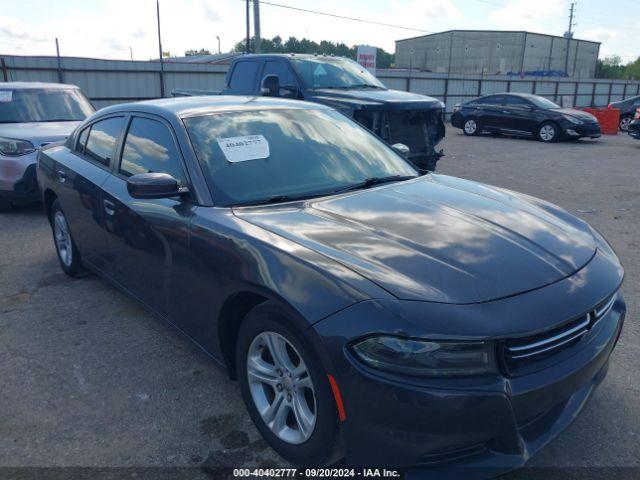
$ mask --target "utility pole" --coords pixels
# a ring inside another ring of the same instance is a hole
[[[571,40],[573,37],[573,32],[572,30],[574,25],[574,15],[575,7],[576,3],[572,1],[570,7],[569,24],[568,29],[564,36],[566,37],[567,41],[566,47],[565,64],[564,70],[566,75],[568,76],[568,69],[569,53]]]
[[[164,70],[163,53],[161,39],[160,17],[159,0],[157,0],[157,24],[158,42],[159,50],[160,72],[160,91],[161,97],[165,97],[164,74]]]
[[[132,62],[133,60],[133,51],[131,46],[129,47],[130,53],[130,58]]]
[[[220,37],[216,35],[217,42],[218,46],[218,54],[221,54],[220,39]]]
[[[261,45],[260,22],[260,13],[259,0],[253,0],[254,26],[254,53],[261,53]]]
[[[250,4],[249,6],[250,0],[246,0],[246,52],[247,54],[251,53],[250,44]]]
[[[55,40],[56,52],[57,61],[57,65],[58,79],[59,83],[63,83],[63,79],[62,66],[60,52],[58,39],[56,36]]]

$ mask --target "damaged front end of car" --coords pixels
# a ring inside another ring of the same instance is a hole
[[[386,142],[391,145],[400,143],[405,145],[409,148],[408,159],[423,173],[430,171],[435,171],[437,162],[444,154],[442,150],[436,150],[437,146],[445,136],[445,129],[443,117],[443,109],[432,109],[422,110],[374,110],[362,109],[354,111],[354,119],[380,137]]]

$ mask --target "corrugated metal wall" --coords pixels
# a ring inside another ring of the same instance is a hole
[[[561,37],[524,32],[494,31],[468,31],[460,30],[439,33],[396,41],[396,66],[400,68],[412,68],[456,74],[482,74],[504,74],[510,72],[529,72],[541,70],[565,71],[565,65],[569,76],[587,78],[595,75],[595,69],[599,51],[599,43],[575,39],[568,40]]]
[[[58,82],[61,77],[62,82],[80,86],[97,108],[116,103],[156,98],[161,96],[160,68],[159,62],[106,60],[86,58],[61,57],[61,69],[58,69],[57,57],[1,56],[0,61],[0,80],[13,81],[29,81]],[[165,96],[170,96],[173,89],[180,88],[218,90],[223,88],[227,66],[200,64],[166,62],[164,66],[164,76]]]
[[[640,94],[640,82],[623,80],[523,77],[500,75],[449,75],[445,73],[417,72],[395,69],[378,69],[378,78],[390,88],[414,92],[435,97],[445,102],[449,113],[455,104],[477,96],[508,91],[539,94],[565,106],[605,106],[611,102]],[[95,59],[62,57],[59,71],[56,57],[33,57],[5,56],[0,58],[0,79],[11,81],[34,81],[57,82],[60,74],[64,82],[79,85],[98,108],[115,103],[148,99],[160,97],[160,81],[159,64],[155,62],[99,60]],[[224,65],[174,63],[165,63],[165,96],[170,96],[173,89],[221,90],[224,86],[224,78],[228,67]]]

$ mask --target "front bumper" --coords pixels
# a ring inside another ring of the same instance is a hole
[[[584,137],[597,138],[601,136],[601,129],[599,123],[587,123],[579,125],[570,124],[564,125],[564,129],[565,135],[569,138],[577,138]]]
[[[39,192],[36,175],[36,165],[37,151],[30,154],[17,157],[9,157],[0,155],[0,198],[14,202],[27,202],[38,201],[39,197]]]
[[[634,120],[634,121],[630,123],[629,127],[628,132],[629,135],[636,139],[640,139],[640,120]]]
[[[324,340],[333,363],[329,368],[341,391],[347,417],[342,426],[347,461],[350,465],[411,468],[406,478],[438,477],[442,468],[465,467],[464,477],[491,477],[524,465],[530,457],[564,430],[580,413],[595,388],[606,375],[610,356],[620,334],[627,309],[622,294],[618,293],[612,309],[592,330],[588,340],[576,347],[572,354],[545,368],[526,375],[511,377],[504,373],[483,377],[447,379],[430,379],[391,375],[368,368],[352,357],[345,347],[366,324],[370,332],[388,332],[379,319],[384,311],[375,303],[363,302],[313,326]],[[597,255],[593,262],[574,277],[545,288],[495,303],[508,303],[499,308],[504,313],[522,312],[522,324],[530,328],[525,308],[536,311],[530,318],[548,317],[553,310],[568,318],[578,311],[586,311],[593,307],[594,299],[601,300],[621,278]],[[479,313],[474,322],[498,317],[499,309]],[[455,330],[461,324],[453,314],[443,322],[449,330]],[[408,331],[407,325],[397,317],[395,331]],[[427,316],[422,318],[433,318],[431,328],[438,331],[437,319],[443,315]],[[490,306],[464,306],[476,312]],[[409,335],[430,338],[423,332],[411,331]],[[419,302],[410,302],[413,309]],[[570,301],[558,302],[558,297]]]

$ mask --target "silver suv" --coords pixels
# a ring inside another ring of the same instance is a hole
[[[16,203],[28,203],[39,199],[35,169],[37,150],[47,144],[64,140],[75,128],[78,124],[95,110],[87,98],[77,86],[72,85],[31,82],[1,82],[0,87],[0,212],[8,210]]]

